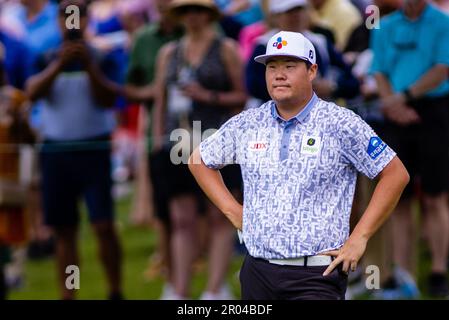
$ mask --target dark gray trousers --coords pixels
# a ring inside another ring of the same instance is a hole
[[[240,273],[240,277],[242,296],[242,300],[344,300],[347,284],[347,275],[341,269],[341,265],[334,269],[332,273],[325,277],[321,274],[326,270],[327,266],[290,266],[271,264],[267,260],[256,258],[246,255]]]

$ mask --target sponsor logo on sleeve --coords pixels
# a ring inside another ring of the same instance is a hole
[[[371,137],[367,150],[367,152],[372,159],[374,160],[386,149],[387,145],[386,143],[382,141],[379,137]]]

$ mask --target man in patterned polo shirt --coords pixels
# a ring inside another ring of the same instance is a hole
[[[240,275],[243,299],[344,299],[349,269],[354,271],[366,247],[367,241],[389,216],[409,180],[408,173],[394,151],[389,148],[362,119],[351,111],[320,99],[313,92],[312,83],[317,71],[314,46],[302,34],[282,31],[268,41],[266,54],[255,58],[257,62],[265,64],[267,85],[272,100],[257,108],[245,111],[232,118],[195,150],[189,161],[189,167],[202,189],[230,220],[242,236],[249,253],[245,259]],[[372,179],[378,176],[378,183],[371,200],[361,220],[349,237],[349,220],[356,181],[357,170]],[[233,163],[241,164],[244,186],[244,201],[243,206],[236,201],[223,183],[218,169]]]

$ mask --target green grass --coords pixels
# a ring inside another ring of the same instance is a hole
[[[117,202],[116,206],[117,212],[117,223],[124,256],[124,266],[123,275],[124,293],[126,299],[146,300],[157,299],[160,295],[164,279],[160,278],[150,281],[146,280],[143,274],[148,265],[148,260],[155,248],[155,232],[149,228],[135,227],[129,223],[129,214],[131,206],[130,198],[128,197]],[[96,242],[84,214],[81,225],[79,244],[81,258],[80,273],[80,290],[76,291],[78,299],[105,299],[107,295],[106,284],[100,263],[97,257]],[[9,298],[18,300],[27,299],[59,299],[57,287],[55,265],[53,258],[44,260],[29,260],[26,264],[24,283],[22,288],[10,292]],[[417,271],[418,283],[422,294],[421,299],[431,299],[427,294],[427,276],[430,271],[430,255],[426,245],[423,241],[419,241],[419,263]],[[236,298],[240,297],[240,289],[237,274],[242,262],[242,256],[236,256],[233,260],[227,279]],[[192,282],[192,298],[198,298],[205,287],[206,279],[205,271],[195,275]],[[369,299],[368,295],[358,297],[362,299]]]
[[[117,215],[117,223],[123,251],[123,275],[124,295],[126,299],[146,300],[151,299],[157,299],[160,295],[164,279],[160,278],[150,281],[146,280],[143,274],[148,265],[148,260],[155,247],[155,235],[152,229],[132,226],[129,222],[130,198],[126,198],[116,203]],[[105,278],[97,254],[96,242],[84,214],[81,225],[79,243],[81,261],[80,266],[80,288],[77,292],[77,299],[105,299],[107,295]],[[50,300],[59,298],[57,287],[55,263],[53,259],[31,260],[26,262],[24,285],[19,289],[10,292],[9,299],[17,300],[28,299],[41,299]],[[236,256],[232,263],[228,277],[228,281],[235,295],[239,296],[239,284],[236,275],[241,265],[242,257]],[[192,283],[192,297],[198,298],[206,284],[206,274],[202,272],[194,276]]]

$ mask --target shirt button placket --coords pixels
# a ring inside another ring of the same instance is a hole
[[[287,123],[283,123],[283,131],[282,140],[281,157],[281,161],[287,159],[288,157],[288,149],[290,137],[291,127],[292,123],[288,122]]]

